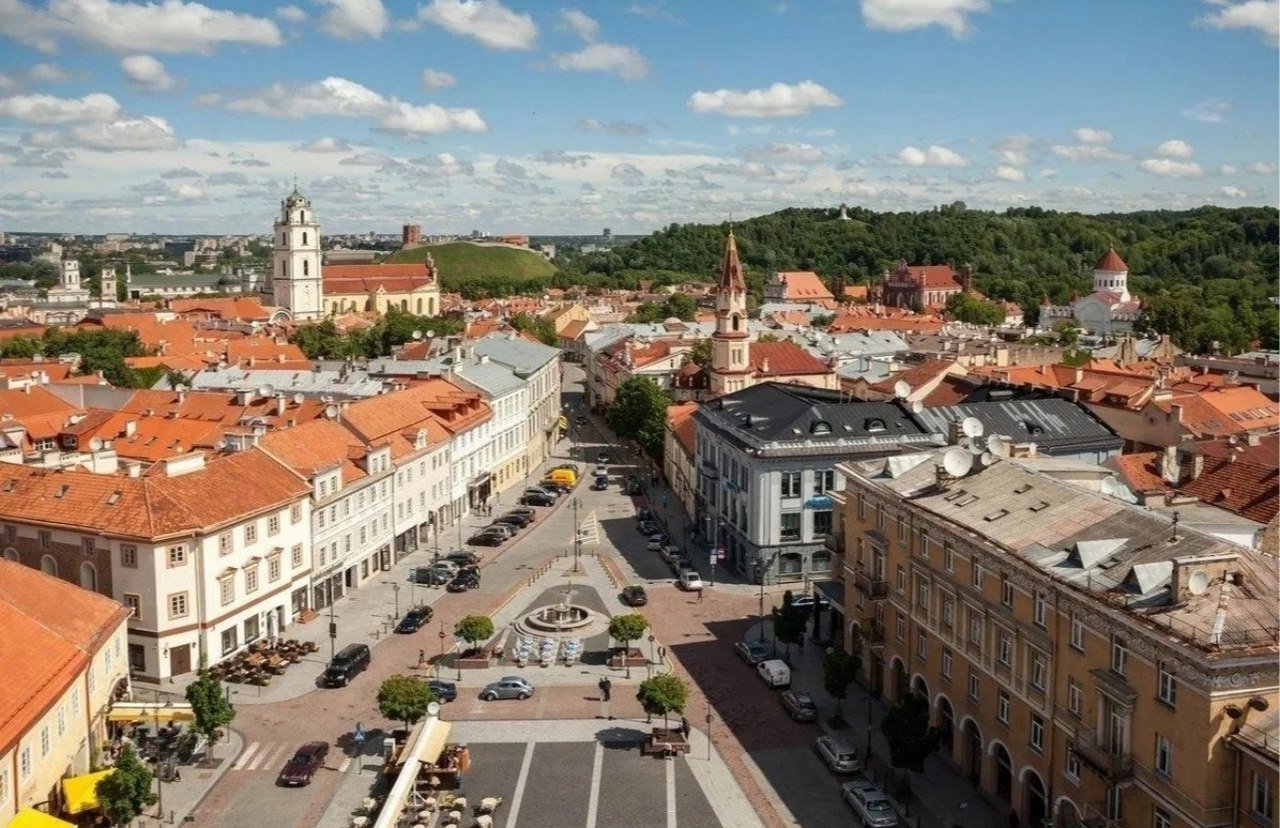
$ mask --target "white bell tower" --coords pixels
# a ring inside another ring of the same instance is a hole
[[[289,311],[294,320],[303,321],[319,319],[322,315],[323,304],[319,228],[309,201],[298,192],[295,185],[294,191],[281,203],[281,213],[274,225],[274,246],[272,260],[271,282],[274,304]]]

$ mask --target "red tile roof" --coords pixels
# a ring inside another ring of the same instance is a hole
[[[1108,251],[1098,262],[1095,266],[1095,270],[1117,272],[1128,271],[1128,266],[1118,254],[1115,250],[1114,246],[1111,246]]]
[[[364,455],[365,445],[354,433],[333,420],[319,419],[290,428],[282,429],[268,434],[259,441],[259,448],[308,479],[318,471],[341,465],[344,486],[365,477],[368,473],[354,460]]]
[[[801,347],[791,342],[754,342],[749,344],[748,356],[751,368],[757,377],[766,377],[827,374],[834,372],[830,366],[810,354]]]
[[[727,239],[719,287],[723,291],[742,293],[746,292],[745,282],[733,232],[730,230]]]
[[[668,406],[666,410],[668,425],[684,450],[692,457],[695,452],[695,446],[696,424],[692,416],[700,406],[694,402],[687,402],[675,405]]]
[[[1265,524],[1275,518],[1280,508],[1280,470],[1274,465],[1264,465],[1226,459],[1206,459],[1200,476],[1179,488],[1179,492],[1197,497],[1205,503],[1223,508],[1247,518]]]
[[[833,295],[816,273],[809,271],[794,271],[792,272],[779,272],[778,276],[783,282],[785,287],[784,296],[785,301],[816,301],[822,299],[833,299]]]
[[[1170,487],[1160,474],[1159,465],[1161,461],[1161,452],[1144,452],[1113,457],[1109,462],[1116,470],[1125,484],[1134,492],[1148,495],[1166,492]]]

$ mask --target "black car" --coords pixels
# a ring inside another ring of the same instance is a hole
[[[637,523],[637,531],[646,537],[650,536],[659,531],[657,524],[650,520],[642,520]]]
[[[576,425],[581,426],[585,425],[587,422],[587,418],[583,415],[577,415],[575,418]]]
[[[591,487],[592,491],[606,491],[608,488],[608,478],[603,476],[595,478]]]
[[[462,570],[454,579],[447,584],[446,589],[450,592],[464,592],[469,590],[478,588],[480,585],[480,574],[478,570],[472,568]]]
[[[316,771],[324,766],[329,746],[327,742],[318,741],[305,744],[299,748],[286,764],[279,774],[277,783],[282,786],[302,786],[309,785]]]
[[[450,702],[456,700],[457,694],[457,686],[455,683],[443,681],[438,679],[428,679],[426,682],[437,699],[442,702]]]
[[[446,583],[451,579],[452,575],[449,571],[432,566],[428,567],[416,567],[410,570],[409,580],[415,583],[433,586],[438,586]]]
[[[432,620],[433,610],[430,606],[421,606],[412,609],[407,612],[396,627],[394,632],[401,633],[412,633],[417,631]]]
[[[471,545],[490,546],[499,546],[507,540],[506,536],[495,533],[487,532],[481,532],[472,536],[467,539],[467,544]]]
[[[519,500],[520,505],[533,506],[550,506],[555,504],[556,500],[556,495],[546,491],[534,492],[526,491]]]
[[[476,566],[481,562],[481,558],[477,553],[466,551],[455,551],[447,555],[443,560],[452,562],[461,567],[471,567]]]
[[[653,512],[648,506],[642,506],[637,509],[636,518],[639,521],[650,521],[653,517]]]
[[[643,586],[637,585],[626,586],[622,591],[622,599],[625,604],[635,607],[647,604],[647,594]]]
[[[505,513],[494,520],[494,523],[502,523],[515,526],[519,528],[525,528],[532,520],[526,515],[515,513]]]
[[[351,679],[369,666],[371,659],[371,652],[369,646],[365,644],[351,644],[339,651],[330,662],[323,673],[322,680],[326,687],[343,687],[350,683]]]
[[[572,491],[571,487],[567,485],[548,478],[539,481],[539,487],[550,492],[556,493],[560,495],[566,494]]]
[[[610,463],[610,455],[608,451],[603,451],[603,450],[599,452],[598,451],[596,459],[598,463]]]

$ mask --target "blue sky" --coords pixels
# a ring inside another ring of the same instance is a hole
[[[880,210],[914,210],[959,199],[982,208],[1034,205],[1087,212],[1277,203],[1278,0],[734,0],[547,3],[512,0],[296,0],[292,4],[223,0],[0,0],[0,229],[81,232],[263,233],[292,179],[312,198],[327,232],[392,231],[412,220],[430,232],[648,232],[671,222],[716,221],[800,205],[857,204]]]

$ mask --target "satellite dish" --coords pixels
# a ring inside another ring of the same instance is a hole
[[[981,466],[985,468],[994,464],[998,459],[996,455],[989,451],[979,454],[978,460]]]
[[[894,384],[894,393],[896,398],[901,399],[907,398],[911,393],[911,387],[906,381],[900,380]]]
[[[1188,590],[1193,595],[1200,595],[1206,592],[1209,585],[1209,579],[1207,573],[1202,570],[1193,571],[1188,580]]]
[[[922,412],[924,408],[923,402],[919,400],[911,401],[910,408],[913,413],[918,414]]]
[[[305,400],[305,396],[302,392],[298,392],[293,395],[293,402],[298,405],[301,405]]]
[[[973,455],[961,448],[951,448],[943,454],[943,468],[948,475],[954,478],[962,478],[971,471],[973,464]]]
[[[89,446],[92,451],[98,451],[102,449],[103,445],[103,441],[97,437],[93,437],[89,442]]]
[[[258,388],[258,393],[261,397],[266,398],[272,397],[274,394],[274,387],[270,384],[265,384]]]
[[[175,391],[180,393],[185,392],[190,389],[183,383],[178,383],[174,388]]]
[[[987,451],[999,456],[1008,456],[1009,452],[1009,445],[1007,440],[1003,435],[993,434],[986,439],[986,447]]]
[[[330,419],[336,419],[339,412],[338,406],[331,404],[325,408],[325,416]]]
[[[435,333],[434,330],[428,330],[426,333],[426,338],[431,339],[435,337]]]
[[[962,420],[961,427],[962,433],[967,437],[972,438],[982,436],[984,432],[984,427],[981,421],[974,417],[967,417]]]
[[[431,701],[427,707],[427,712],[429,716],[436,716],[440,713],[441,705],[436,701]]]
[[[413,340],[420,340],[423,338],[423,334],[421,330],[414,330],[411,335]]]

